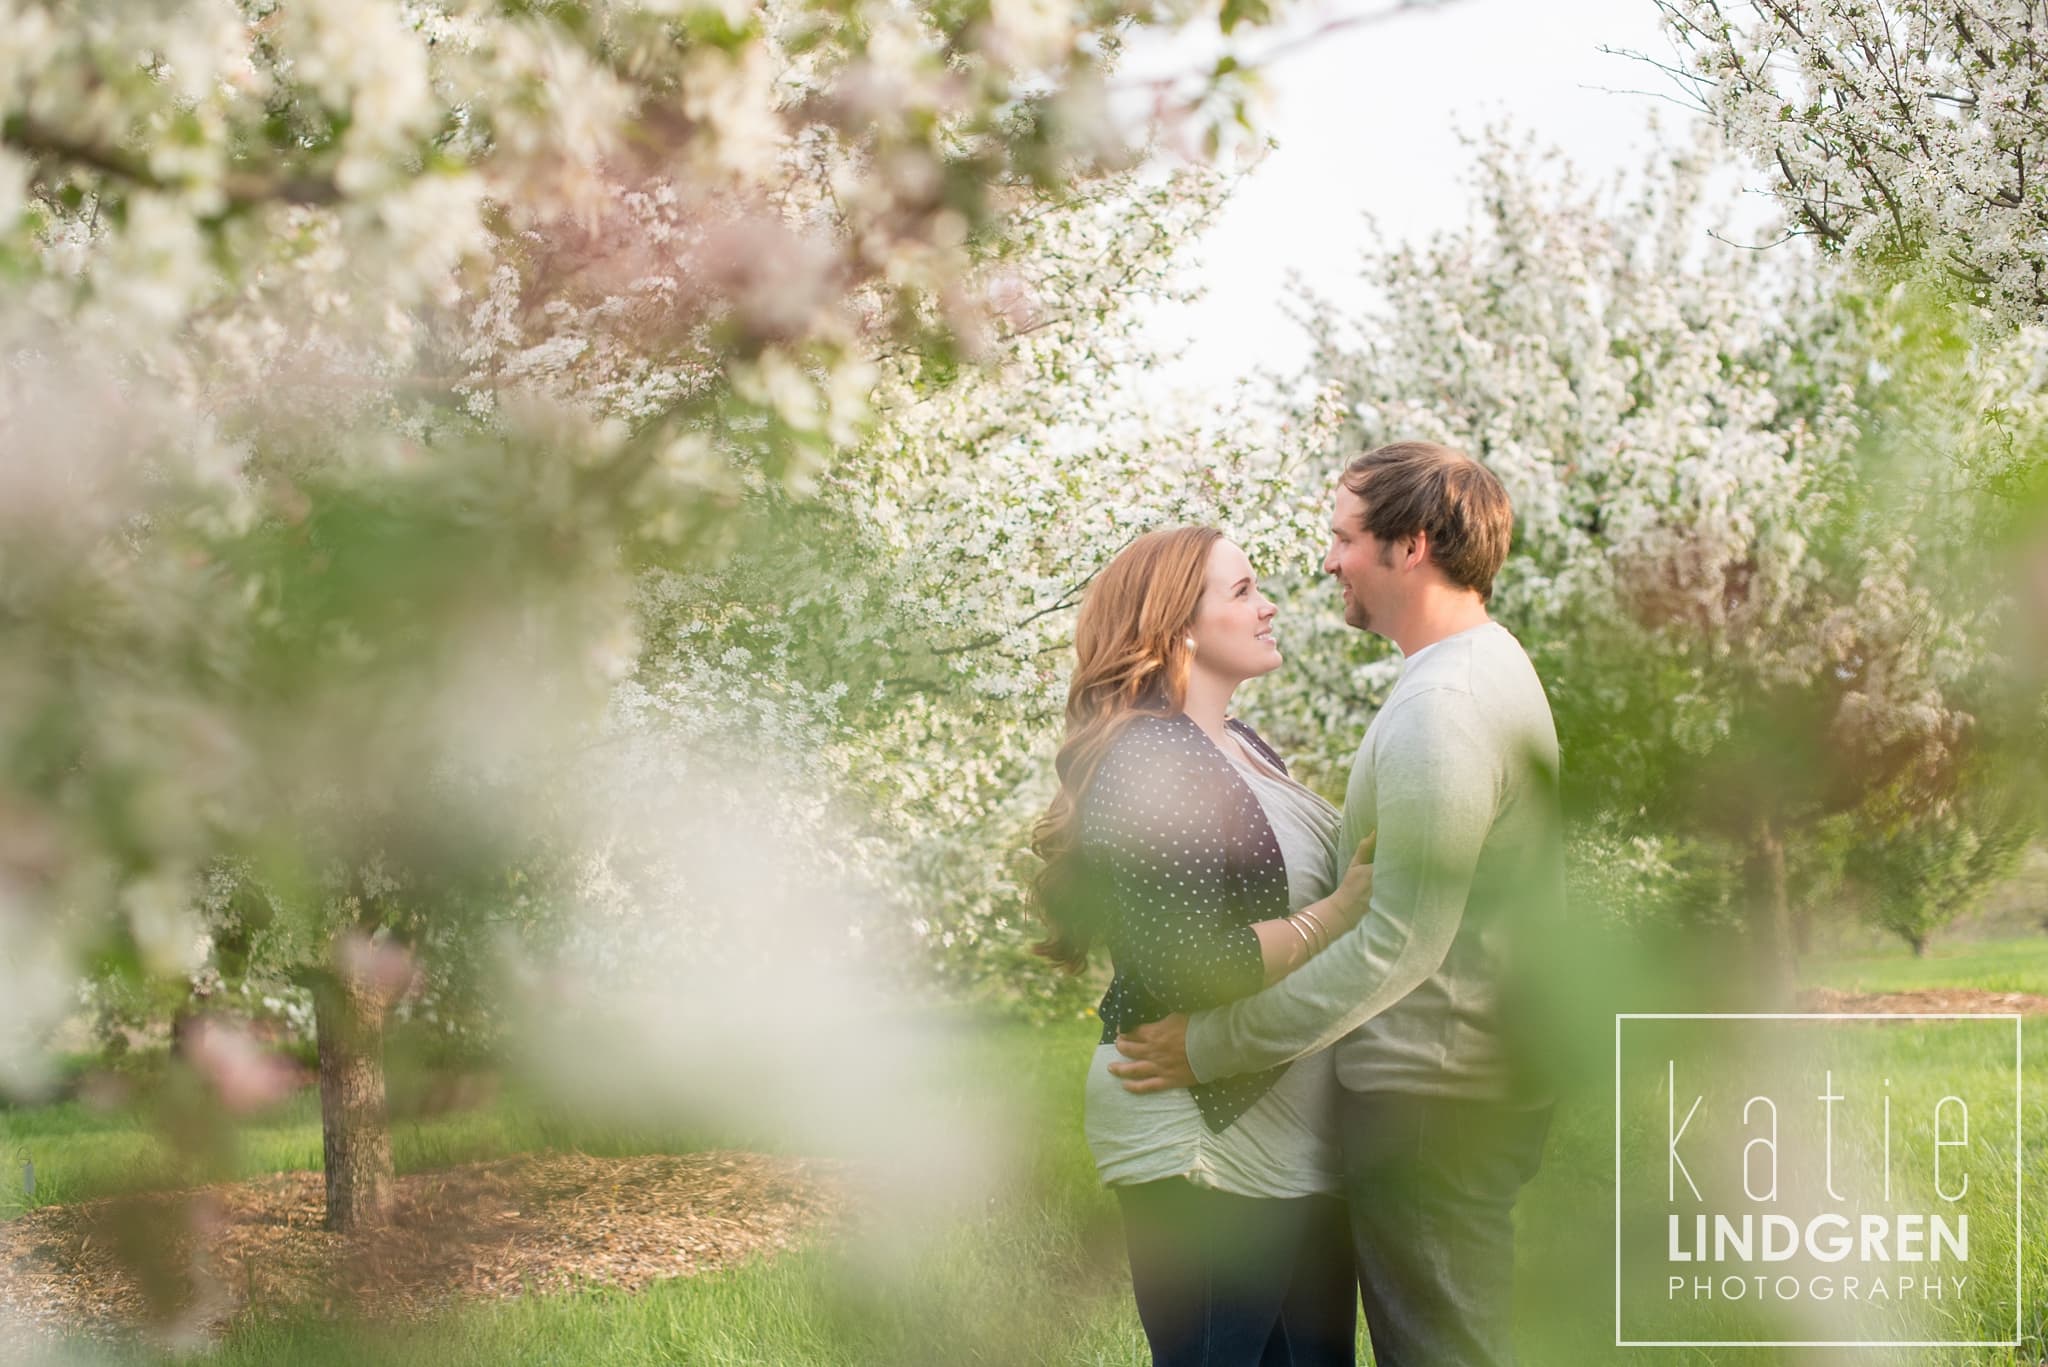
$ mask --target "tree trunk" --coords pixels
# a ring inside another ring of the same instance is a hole
[[[1925,934],[1910,934],[1908,938],[1915,958],[1923,958],[1926,952],[1927,938]]]
[[[394,1172],[386,1094],[382,1032],[385,1000],[358,975],[340,967],[314,991],[321,1100],[327,1229],[347,1232],[377,1226],[389,1220],[394,1200]]]
[[[1774,1003],[1790,1003],[1796,984],[1796,958],[1783,839],[1768,814],[1760,814],[1753,825],[1748,865],[1748,907],[1753,945],[1759,974],[1758,987]]]

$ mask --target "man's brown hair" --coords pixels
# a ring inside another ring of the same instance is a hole
[[[1497,477],[1466,453],[1432,442],[1406,441],[1381,446],[1350,461],[1340,483],[1365,503],[1362,529],[1384,543],[1397,543],[1425,533],[1431,561],[1454,583],[1473,590],[1490,601],[1493,581],[1509,550],[1514,516],[1507,494]]]

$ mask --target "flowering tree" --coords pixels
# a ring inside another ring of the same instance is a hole
[[[2048,470],[2043,454],[2043,374],[2048,364],[2048,202],[2038,173],[2048,146],[2037,114],[2047,76],[2032,8],[2003,0],[1937,5],[1905,0],[1856,5],[1659,1],[1668,25],[1690,59],[1669,74],[1766,172],[1795,234],[1857,262],[1879,286],[1867,299],[1877,362],[1888,374],[1865,424],[1871,479],[1945,489],[1937,550],[1950,561],[1926,579],[1979,599],[2010,597],[2026,542],[2038,542]],[[1987,879],[2001,859],[1957,856],[1931,865],[1925,853],[1936,846],[1997,852],[2004,848],[2002,817],[1965,838],[1956,834],[1960,818],[1937,802],[1923,829],[1903,833],[1896,819],[1856,844],[1860,867],[1898,870],[1909,884],[1946,887],[1945,898],[1879,897],[1883,920],[1918,946],[1924,942],[1928,901],[1957,905],[1956,878]],[[2033,703],[2016,700],[2001,723],[2026,749],[2037,749],[2042,720],[2037,679]],[[1977,801],[1969,806],[1996,815],[2005,803]],[[1987,547],[2006,561],[1986,564]]]
[[[2038,13],[2023,0],[1884,0],[1847,6],[1764,0],[1739,5],[1710,0],[1659,0],[1669,29],[1690,52],[1691,68],[1673,75],[1725,125],[1732,140],[1769,170],[1794,231],[1892,270],[1943,277],[2008,325],[2041,321],[2048,310],[2048,189],[2041,177],[2048,140],[2038,115],[2048,61],[2037,40]]]
[[[2040,174],[2048,144],[2038,113],[2048,73],[2032,7],[2014,0],[1935,4],[1906,0],[1857,5],[1659,0],[1669,29],[1691,59],[1671,77],[1767,173],[1792,234],[1859,261],[1884,282],[1913,286],[1910,310],[1892,309],[1896,340],[1919,354],[1921,381],[1888,425],[1918,427],[1915,438],[1965,469],[1977,489],[2033,515],[2045,469],[2040,446],[2042,377],[2048,356],[2048,191]],[[1953,349],[1929,372],[1930,340]],[[1947,298],[1964,305],[1959,315],[1943,317]]]
[[[869,388],[887,362],[953,367],[980,354],[994,301],[973,284],[1046,200],[1128,158],[1129,144],[1105,114],[1106,73],[1128,25],[1181,20],[1146,6],[589,3],[189,0],[94,11],[19,0],[0,8],[0,315],[9,361],[0,384],[0,814],[0,914],[16,947],[0,1006],[15,1081],[87,949],[143,972],[187,972],[218,947],[312,986],[319,1022],[330,1222],[373,1222],[389,1205],[379,1029],[418,957],[471,944],[493,919],[546,913],[515,873],[546,845],[544,779],[635,661],[637,572],[695,573],[742,540],[741,504],[802,496],[869,421]],[[1242,75],[1225,67],[1195,104],[1228,119]]]
[[[1326,307],[1314,311],[1316,378],[1342,386],[1351,449],[1410,434],[1468,448],[1502,477],[1517,507],[1517,545],[1497,586],[1493,610],[1529,646],[1557,711],[1568,791],[1581,812],[1616,811],[1640,826],[1711,831],[1743,853],[1761,965],[1775,978],[1789,965],[1793,933],[1787,838],[1893,784],[1921,793],[1940,789],[1970,727],[1959,692],[1982,657],[1982,621],[1950,611],[1927,586],[1910,518],[1885,517],[1860,491],[1854,466],[1873,375],[1866,335],[1809,255],[1767,257],[1701,239],[1701,157],[1680,158],[1612,210],[1568,173],[1531,174],[1532,155],[1495,135],[1479,144],[1476,224],[1370,258],[1385,302],[1355,325]],[[1322,653],[1323,668],[1289,676],[1295,714],[1311,719],[1319,697],[1367,694],[1383,681],[1354,643],[1338,641]]]

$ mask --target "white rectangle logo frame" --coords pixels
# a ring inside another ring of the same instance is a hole
[[[1843,1348],[1956,1347],[2023,1347],[2024,1188],[2023,1014],[2015,1013],[1920,1012],[1916,1013],[1705,1013],[1617,1013],[1615,1017],[1615,1134],[1614,1138],[1615,1216],[1615,1347],[1820,1347]],[[1912,1020],[1940,1020],[2011,1021],[2015,1037],[2015,1192],[2014,1327],[2011,1339],[1911,1341],[1854,1340],[1665,1340],[1624,1338],[1622,1329],[1621,1164],[1621,1051],[1623,1023],[1628,1020],[1722,1020],[1883,1021]]]

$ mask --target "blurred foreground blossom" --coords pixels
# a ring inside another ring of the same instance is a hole
[[[520,1055],[548,1091],[588,1118],[612,1116],[759,1139],[773,1149],[848,1159],[858,1185],[886,1198],[876,1208],[906,1222],[975,1199],[1010,1157],[996,1137],[1012,1130],[969,1102],[964,1058],[896,962],[863,950],[860,930],[888,909],[847,855],[857,843],[836,793],[819,779],[818,756],[780,746],[767,734],[742,724],[721,744],[679,727],[662,707],[614,711],[609,746],[569,784],[580,851],[563,870],[563,913],[534,948],[506,947],[519,995],[506,1012]]]
[[[184,1056],[214,1091],[221,1105],[231,1114],[244,1114],[263,1109],[281,1100],[298,1087],[300,1079],[297,1067],[252,1037],[246,1029],[215,1018],[201,1018],[189,1027],[183,1039]]]
[[[1129,27],[1190,17],[1117,5],[1070,16],[1035,7],[910,12],[886,3],[687,6],[615,0],[564,9],[487,1],[124,4],[90,15],[39,0],[8,0],[0,15],[0,687],[0,912],[12,934],[0,984],[9,1085],[30,1076],[38,1043],[70,998],[68,964],[134,983],[227,982],[309,995],[319,1039],[329,1222],[346,1229],[385,1217],[391,1169],[382,1055],[388,1026],[418,1018],[491,1033],[489,947],[547,924],[559,871],[581,857],[554,801],[563,755],[636,666],[642,583],[703,577],[759,541],[759,510],[801,507],[876,423],[874,390],[980,355],[994,301],[972,287],[985,263],[1028,241],[1061,197],[1131,163],[1144,130],[1111,127],[1087,98]],[[201,1051],[229,1095],[253,1100],[266,1086],[224,1037]],[[702,622],[722,611],[708,593],[687,607]]]
[[[337,970],[388,1007],[419,988],[425,979],[411,952],[389,939],[377,939],[358,932],[346,932],[336,941]]]

